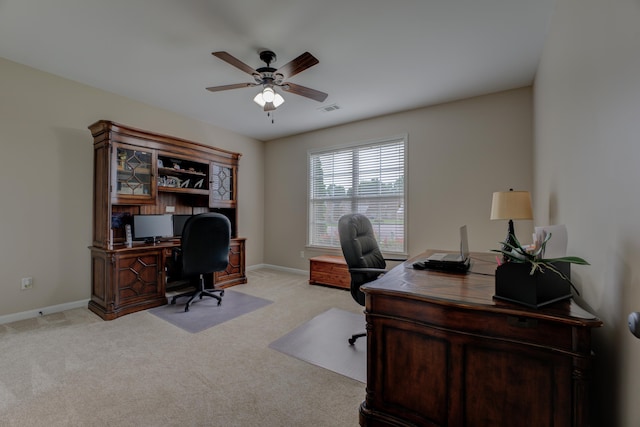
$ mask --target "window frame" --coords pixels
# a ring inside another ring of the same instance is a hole
[[[372,220],[381,251],[385,253],[397,255],[406,255],[408,246],[407,207],[408,182],[407,178],[408,174],[408,153],[409,143],[408,134],[407,133],[377,139],[362,141],[343,144],[329,147],[317,148],[311,149],[307,151],[307,165],[306,226],[306,248],[311,249],[319,249],[327,251],[335,251],[339,252],[341,249],[338,241],[336,246],[320,244],[317,242],[312,242],[312,217],[313,213],[312,186],[312,182],[314,179],[312,175],[312,163],[314,156],[325,154],[337,153],[343,151],[355,150],[372,146],[379,146],[394,143],[400,143],[403,147],[403,157],[402,161],[403,175],[403,190],[401,198],[402,220],[403,244],[401,249],[396,250],[385,248],[379,238],[376,225],[374,220]],[[352,205],[357,205],[358,195],[352,195],[351,197],[336,199],[325,199],[328,200],[350,200]],[[359,173],[352,170],[351,177]],[[384,197],[374,197],[374,199],[383,199]]]

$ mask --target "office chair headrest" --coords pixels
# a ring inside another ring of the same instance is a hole
[[[378,245],[371,222],[365,215],[359,214],[347,214],[340,218],[339,223],[339,232],[342,251],[348,266],[355,268],[385,268],[386,264]]]

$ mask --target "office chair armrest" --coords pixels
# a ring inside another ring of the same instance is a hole
[[[388,271],[387,269],[371,268],[350,268],[347,270],[351,273],[387,273]]]

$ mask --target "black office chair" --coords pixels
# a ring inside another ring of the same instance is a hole
[[[201,299],[205,296],[214,297],[220,306],[225,290],[217,290],[213,289],[205,290],[204,274],[208,274],[226,269],[229,261],[230,236],[231,232],[230,221],[223,215],[216,213],[205,213],[190,217],[185,223],[182,236],[179,258],[182,277],[191,279],[197,289],[177,295],[172,298],[171,304],[175,304],[177,298],[189,296],[190,298],[185,305],[185,311],[189,311],[189,307],[192,301],[197,297]],[[218,292],[219,296],[213,293]]]
[[[353,299],[361,305],[365,306],[365,294],[360,290],[361,286],[376,279],[386,272],[386,261],[405,261],[401,259],[384,258],[376,241],[371,221],[363,214],[346,214],[339,219],[338,228],[342,251],[351,276],[350,291]],[[352,346],[358,338],[366,336],[366,332],[354,334],[348,341]]]

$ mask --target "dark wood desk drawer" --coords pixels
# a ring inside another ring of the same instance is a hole
[[[577,348],[582,340],[587,339],[587,346],[590,346],[589,334],[585,337],[581,336],[580,332],[588,332],[567,324],[528,317],[526,311],[522,311],[518,314],[494,313],[476,309],[472,307],[459,307],[453,304],[448,305],[440,302],[430,302],[408,299],[404,299],[391,295],[380,295],[370,302],[369,311],[377,314],[386,316],[443,330],[461,331],[478,336],[505,340],[526,342],[531,345],[536,345],[553,348],[568,352],[584,350]]]

